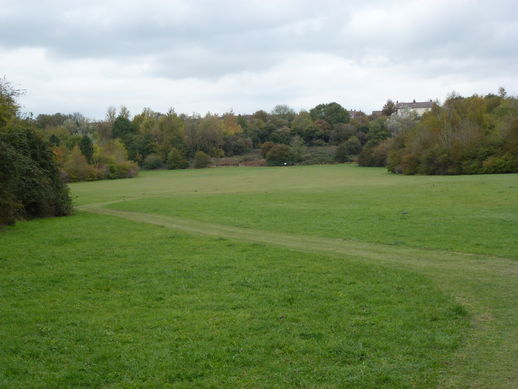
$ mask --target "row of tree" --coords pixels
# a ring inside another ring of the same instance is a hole
[[[165,168],[176,169],[203,166],[202,159],[241,155],[266,144],[285,145],[274,149],[274,155],[278,150],[283,150],[288,159],[264,156],[269,164],[297,163],[304,159],[304,146],[340,146],[340,161],[346,161],[360,152],[365,145],[388,137],[390,133],[385,123],[386,117],[373,118],[357,111],[352,119],[350,113],[337,103],[319,104],[310,110],[297,112],[285,105],[278,105],[269,113],[261,110],[249,115],[236,115],[231,112],[220,115],[208,113],[203,116],[178,114],[172,109],[165,114],[146,109],[131,118],[128,109],[123,107],[117,112],[113,107],[108,110],[105,120],[93,122],[79,114],[67,115],[63,114],[39,115],[34,120],[34,124],[39,127],[54,146],[58,158],[69,180],[101,178],[106,175],[110,179],[113,172],[121,172],[120,176],[132,175],[136,169],[132,162],[146,169]],[[113,155],[113,149],[119,150],[118,157],[107,160],[107,153]],[[123,155],[122,148],[126,150],[127,155]],[[112,166],[123,166],[116,169]]]
[[[360,112],[350,112],[337,103],[320,104],[308,111],[297,112],[285,105],[278,105],[270,112],[261,110],[249,115],[235,115],[232,111],[221,115],[209,113],[203,116],[178,114],[172,108],[165,114],[146,109],[132,117],[125,107],[118,109],[110,108],[104,120],[90,121],[80,114],[39,115],[32,121],[51,143],[66,180],[71,181],[135,176],[139,167],[146,169],[166,168],[173,169],[209,166],[211,159],[241,155],[260,148],[267,165],[358,161],[363,166],[388,166],[391,171],[399,173],[451,174],[514,171],[513,153],[507,150],[512,119],[516,114],[512,107],[517,101],[503,92],[499,95],[475,96],[466,99],[453,94],[442,106],[436,104],[432,111],[421,118],[411,110],[396,112],[395,104],[389,100],[379,116],[368,116]],[[320,146],[332,146],[335,154],[331,160],[326,153],[307,152]],[[469,118],[477,116],[484,118],[477,122]],[[479,151],[483,142],[485,151]]]

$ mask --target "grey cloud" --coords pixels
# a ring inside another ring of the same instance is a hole
[[[480,21],[483,15],[450,6],[432,14],[428,20],[419,20],[419,25],[412,24],[413,15],[407,15],[410,25],[391,25],[389,19],[386,26],[366,26],[366,32],[370,28],[377,32],[373,37],[366,34],[339,34],[340,29],[350,21],[351,10],[333,2],[326,5],[307,7],[312,2],[307,2],[298,7],[294,3],[279,10],[273,5],[267,13],[264,9],[243,6],[241,2],[223,3],[209,2],[186,13],[184,17],[174,18],[174,8],[160,15],[148,10],[142,14],[131,7],[119,16],[111,16],[107,21],[100,16],[97,20],[87,6],[83,12],[89,17],[81,18],[81,10],[76,10],[70,18],[67,6],[78,3],[58,2],[46,12],[41,2],[34,2],[32,7],[21,8],[17,15],[7,13],[0,26],[0,35],[9,38],[1,41],[4,46],[37,46],[48,47],[55,55],[67,57],[104,57],[146,55],[167,52],[171,55],[178,53],[177,63],[187,62],[198,59],[180,55],[189,51],[184,48],[201,47],[209,55],[233,58],[237,52],[251,61],[229,61],[228,73],[238,70],[257,69],[265,52],[317,51],[332,52],[345,57],[360,59],[367,52],[373,52],[397,59],[415,56],[426,57],[432,56],[455,57],[468,54],[482,54],[509,55],[509,43],[502,39],[495,41],[491,37],[495,31],[484,32],[472,27],[474,20]],[[205,61],[197,62],[189,75],[188,67],[179,73],[194,77],[200,69],[203,74],[221,75],[225,73],[220,66],[209,66],[209,62],[224,63],[220,60],[212,61],[207,57]],[[321,28],[314,31],[305,31],[303,27],[298,34],[289,27],[301,21],[321,21]],[[101,6],[97,14],[117,15],[118,7]],[[206,62],[208,66],[202,70],[201,62]],[[264,61],[264,66],[269,66],[272,62]],[[243,65],[242,69],[235,69],[239,63]],[[503,13],[495,15],[500,17],[507,15]],[[396,3],[388,7],[398,7]]]
[[[157,54],[170,60],[176,55],[174,62],[180,64],[195,61],[194,66],[186,66],[178,73],[185,76],[222,75],[229,72],[254,70],[272,65],[273,53],[283,54],[292,51],[305,50],[309,47],[316,50],[328,50],[333,39],[325,36],[329,33],[325,31],[319,34],[304,31],[304,24],[297,32],[290,29],[304,21],[313,22],[319,18],[318,13],[314,17],[315,6],[308,7],[309,2],[301,7],[245,7],[242,2],[226,3],[225,7],[216,2],[207,2],[205,7],[200,7],[183,18],[169,20],[168,15],[155,15],[149,11],[142,15],[137,12],[123,14],[120,18],[115,17],[111,24],[91,17],[79,18],[80,12],[76,11],[73,17],[67,17],[66,5],[71,3],[54,3],[65,7],[62,11],[56,6],[45,11],[39,2],[33,7],[20,8],[17,14],[5,14],[0,24],[0,35],[9,38],[0,40],[2,47],[46,47],[52,55],[68,58],[104,57],[109,58]],[[206,58],[191,57],[187,54],[197,48],[208,54]],[[104,9],[105,12],[116,13],[117,9]],[[227,71],[223,70],[225,63],[229,66]],[[165,62],[162,67],[169,68]]]
[[[468,2],[430,3],[420,6],[429,9],[429,14],[418,13],[419,4],[408,7],[408,2],[347,2],[329,1],[318,5],[313,1],[247,2],[232,1],[172,2],[155,3],[121,2],[86,2],[82,3],[63,1],[45,2],[10,2],[13,11],[0,16],[0,36],[7,37],[0,40],[3,47],[36,46],[49,48],[56,55],[67,57],[105,57],[147,55],[164,51],[174,52],[177,47],[206,47],[208,53],[218,52],[231,54],[238,49],[244,57],[269,50],[286,52],[311,50],[338,53],[343,57],[359,58],[369,51],[396,58],[418,56],[422,57],[431,56],[456,57],[463,55],[515,55],[511,44],[518,38],[515,20],[518,13],[511,1],[483,3]],[[389,15],[403,15],[395,20],[381,19],[382,25],[373,25],[367,14],[378,9],[386,10]],[[347,28],[353,16],[359,12],[366,14],[365,28],[357,33]],[[299,23],[321,22],[321,27],[314,30],[302,28],[297,32],[289,27]],[[499,32],[506,29],[508,35],[503,39]]]
[[[493,79],[497,75],[514,82],[510,87],[518,87],[517,73],[518,53],[514,47],[518,37],[518,10],[515,0],[472,1],[468,0],[421,2],[401,0],[326,1],[302,0],[243,1],[235,0],[178,0],[145,2],[136,0],[116,1],[99,0],[81,1],[38,1],[0,0],[3,4],[0,16],[0,50],[6,52],[21,48],[44,48],[48,63],[61,63],[77,66],[77,60],[111,63],[110,68],[129,64],[142,65],[137,77],[148,80],[202,80],[208,85],[217,85],[221,80],[249,73],[258,77],[275,72],[291,72],[281,64],[289,63],[296,71],[299,66],[308,72],[300,74],[300,84],[307,81],[303,78],[322,74],[311,69],[324,66],[326,58],[347,61],[357,70],[382,71],[389,76],[394,73],[400,79],[407,77],[410,81],[455,77],[459,80]],[[269,106],[299,98],[281,90],[269,94],[255,85],[255,89],[247,91],[247,97],[261,102],[273,99]],[[306,93],[325,93],[331,82],[326,85],[317,85]],[[96,81],[108,83],[114,72],[106,71]],[[342,78],[340,64],[333,68],[337,79]],[[351,95],[364,93],[357,89],[348,91]],[[302,58],[299,64],[292,58]],[[240,85],[243,90],[250,86]]]

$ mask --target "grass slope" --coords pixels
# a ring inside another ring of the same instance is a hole
[[[426,278],[409,272],[324,256],[217,238],[195,237],[156,226],[136,223],[113,217],[81,213],[73,217],[33,221],[10,228],[0,234],[0,338],[3,342],[0,357],[0,388],[126,387],[352,387],[377,388],[434,387],[458,345],[467,322],[464,309],[445,296]]]
[[[174,172],[145,172],[136,179],[73,184],[74,201],[96,216],[81,212],[75,217],[22,223],[0,235],[0,336],[6,351],[0,358],[0,387],[33,387],[95,386],[114,387],[382,387],[515,388],[518,384],[515,362],[518,354],[518,269],[517,254],[518,177],[514,175],[443,177],[408,177],[389,175],[382,169],[339,165],[284,168],[209,169]],[[471,323],[467,331],[465,311]],[[464,331],[462,346],[457,348]]]

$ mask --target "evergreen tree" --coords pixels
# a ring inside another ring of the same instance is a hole
[[[85,135],[81,138],[80,145],[80,150],[82,154],[86,159],[88,163],[91,163],[94,150],[92,142],[89,136]]]
[[[44,141],[28,120],[23,120],[18,117],[18,106],[15,99],[18,94],[5,80],[0,80],[0,225],[14,223],[15,219],[38,217],[57,216],[70,214],[72,207],[68,189],[63,183],[59,169],[49,143]]]

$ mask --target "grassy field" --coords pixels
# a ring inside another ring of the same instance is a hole
[[[327,166],[328,172],[323,172],[321,167],[291,168],[275,179],[278,171],[272,170],[273,187],[260,181],[253,183],[254,193],[239,193],[241,183],[232,183],[230,187],[199,188],[196,196],[183,193],[183,182],[179,182],[178,189],[164,197],[121,202],[111,205],[113,209],[159,214],[263,230],[373,242],[395,245],[451,250],[518,258],[518,176],[418,177],[398,177],[386,174],[383,170],[352,167],[345,169],[341,166]],[[284,180],[291,177],[291,171],[298,177],[300,173],[307,175],[301,187]],[[247,174],[240,178],[246,182]],[[328,175],[322,179],[319,174]],[[224,193],[218,194],[218,189]]]
[[[512,175],[445,177],[405,177],[389,175],[382,169],[340,165],[311,167],[206,169],[175,172],[145,172],[136,179],[73,184],[72,191],[81,210],[74,216],[21,223],[0,233],[0,388],[49,387],[205,387],[508,388],[517,387],[516,362],[518,347],[518,278],[518,176]]]

